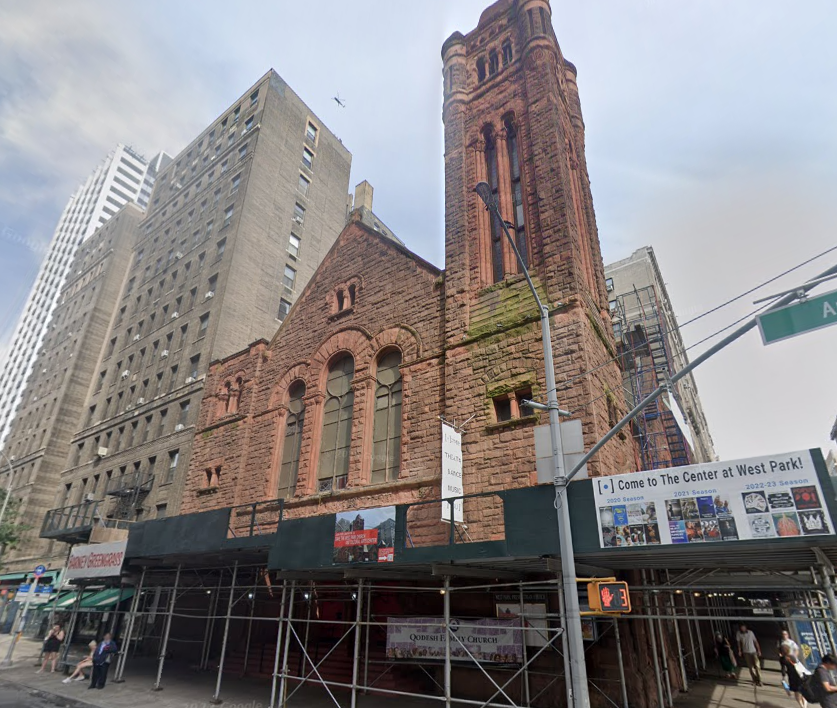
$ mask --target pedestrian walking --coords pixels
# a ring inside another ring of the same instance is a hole
[[[833,656],[828,654],[823,656],[820,664],[816,669],[812,677],[803,680],[800,688],[804,698],[813,703],[818,703],[824,708],[837,708],[837,680],[833,674],[837,668],[837,659]]]
[[[105,685],[112,655],[118,651],[118,648],[110,633],[106,633],[103,638],[94,651],[92,659],[92,666],[91,681],[89,689],[103,689]]]
[[[790,646],[786,645],[782,645],[780,659],[780,663],[783,671],[786,675],[787,690],[792,693],[800,708],[806,708],[808,704],[801,692],[801,687],[803,680],[812,674],[799,659],[797,655],[793,653]]]
[[[783,653],[783,648],[787,647],[792,655],[797,656],[799,655],[799,647],[797,643],[791,639],[788,630],[782,630],[777,649],[783,678],[786,676],[786,666],[781,660]]]
[[[756,686],[762,686],[760,667],[760,661],[762,654],[759,643],[752,631],[747,628],[746,624],[742,623],[736,636],[738,648],[739,656],[748,667],[752,680]]]
[[[735,669],[737,665],[735,659],[733,650],[728,639],[719,632],[715,636],[715,648],[714,646],[715,655],[718,660],[726,678],[732,679],[736,679]]]
[[[56,665],[62,642],[64,641],[65,635],[63,630],[59,624],[55,624],[50,631],[44,641],[43,648],[43,663],[36,673],[43,673],[48,663],[52,662],[51,672],[55,673]]]

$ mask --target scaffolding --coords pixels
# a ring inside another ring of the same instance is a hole
[[[666,320],[654,286],[646,286],[617,296],[612,307],[612,320],[623,377],[623,385],[631,407],[635,406],[659,386],[664,385],[675,370]],[[690,464],[693,460],[686,440],[670,410],[657,399],[646,407],[633,421],[632,428],[639,447],[642,469],[649,470]],[[678,393],[675,383],[670,393],[677,399]]]

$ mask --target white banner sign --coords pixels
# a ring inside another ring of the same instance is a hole
[[[593,479],[593,487],[602,547],[613,547],[767,539],[834,534],[834,528],[809,450],[787,454],[623,474]]]
[[[120,541],[74,547],[70,555],[64,579],[87,578],[117,577],[120,575],[128,540]]]
[[[442,500],[465,495],[464,494],[461,440],[461,434],[452,427],[442,423],[442,471],[441,496]],[[464,523],[463,506],[463,501],[461,498],[454,501],[454,521],[458,523]],[[450,521],[450,504],[442,502],[441,517],[443,521]]]
[[[459,620],[452,617],[450,621],[451,635],[449,647],[452,660],[467,661],[474,660],[487,663],[521,663],[523,655],[522,631],[519,619],[477,619]],[[445,660],[445,631],[443,618],[387,617],[386,657],[391,659]]]

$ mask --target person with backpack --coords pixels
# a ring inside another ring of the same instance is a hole
[[[837,669],[837,659],[833,656],[828,654],[823,656],[820,664],[816,669],[813,675],[805,677],[800,683],[799,692],[804,700],[810,703],[817,703],[826,708],[837,708],[837,680],[834,673]]]
[[[803,682],[811,673],[799,659],[789,646],[785,645],[781,646],[780,661],[780,665],[786,677],[786,689],[792,693],[800,708],[807,708],[807,701],[801,691],[801,686]]]

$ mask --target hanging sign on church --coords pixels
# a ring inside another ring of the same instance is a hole
[[[464,490],[462,457],[461,434],[454,428],[442,422],[442,484],[441,495],[442,501],[441,517],[443,521],[451,522],[451,507],[453,507],[453,521],[457,523],[464,523],[463,500]],[[454,499],[453,503],[443,501],[447,499]]]
[[[592,481],[602,548],[615,547],[774,539],[834,534],[834,529],[810,451],[800,451],[786,454],[646,471],[597,478]]]

